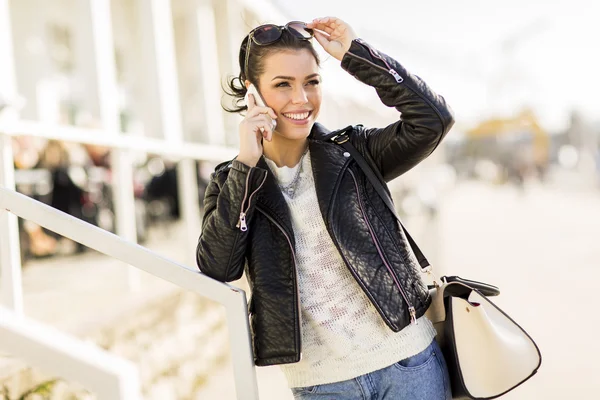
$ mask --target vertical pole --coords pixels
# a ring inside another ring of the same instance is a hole
[[[219,53],[220,80],[224,82],[223,77],[227,77],[235,71],[239,70],[238,56],[239,48],[241,42],[246,33],[243,19],[241,16],[239,5],[236,0],[219,0],[214,2],[214,7],[217,42],[217,50]],[[239,115],[230,113],[224,113],[224,119],[225,141],[226,145],[237,147],[239,142],[238,131],[238,126],[241,119]]]
[[[23,315],[23,300],[21,266],[18,221],[16,216],[8,212],[0,207],[0,303],[13,311],[18,315]],[[12,44],[12,34],[8,0],[0,0],[0,100],[9,103],[15,99],[16,93],[16,79],[14,67],[14,56]],[[0,186],[15,191],[14,167],[11,137],[0,132]],[[0,123],[3,119],[3,114],[6,116],[10,110],[6,110],[9,106],[5,104],[5,110],[0,109]]]
[[[10,97],[16,95],[16,79],[14,65],[14,56],[12,42],[12,33],[8,0],[0,0],[0,83],[0,96]]]
[[[144,83],[147,90],[146,97],[146,117],[144,121],[144,130],[150,132],[151,136],[160,136],[171,144],[176,144],[182,141],[182,125],[176,63],[172,12],[169,0],[139,0],[138,3],[140,15],[141,35],[144,39],[142,43],[147,76]],[[155,128],[159,131],[151,131]]]
[[[250,339],[250,333],[248,319],[246,297],[244,292],[241,292],[225,305],[227,313],[228,332],[230,337],[232,359],[237,396],[238,399],[252,400],[259,400],[256,373]]]
[[[147,37],[151,47],[146,49],[146,53],[149,58],[149,84],[155,85],[154,91],[158,94],[158,102],[151,105],[154,109],[153,114],[160,115],[160,124],[163,137],[170,144],[178,144],[183,142],[183,132],[177,70],[172,11],[169,0],[148,0],[140,2],[144,37]],[[177,173],[180,214],[185,226],[187,245],[185,261],[193,265],[195,261],[195,248],[199,232],[200,221],[198,195],[198,189],[195,164],[194,160],[181,160],[178,165],[178,175]]]
[[[187,248],[184,262],[188,264],[192,267],[196,265],[196,257],[195,255],[197,242],[200,234],[201,219],[199,205],[199,191],[198,186],[196,161],[191,159],[184,159],[179,162],[178,167],[178,182],[179,204],[181,212],[181,217],[184,222],[186,232]]]
[[[98,98],[98,114],[101,120],[103,128],[116,137],[121,134],[118,104],[116,73],[110,4],[110,0],[87,0],[84,4],[85,9],[82,18],[83,22],[89,21],[89,25],[91,29],[92,49],[94,61],[91,66],[95,69],[95,81]],[[129,150],[121,149],[113,149],[111,154],[112,184],[116,223],[116,234],[132,242],[137,242],[136,218],[133,179],[132,157]],[[140,272],[132,267],[128,267],[128,285],[130,290],[137,292],[140,288]]]
[[[205,122],[206,135],[209,144],[218,145],[225,144],[223,111],[220,105],[221,93],[220,79],[218,42],[215,18],[216,14],[213,8],[213,2],[209,0],[195,0],[195,9],[190,23],[193,28],[192,32],[195,37],[193,50],[198,67],[200,96],[203,100],[203,115]]]
[[[192,59],[197,67],[195,73],[199,84],[197,88],[199,96],[193,96],[202,100],[200,103],[202,116],[204,121],[203,128],[205,133],[204,137],[209,144],[222,145],[226,142],[223,114],[220,104],[221,93],[220,82],[218,39],[217,34],[215,4],[210,0],[195,0],[187,4],[191,9],[186,18],[190,28],[187,32],[192,36],[190,50]],[[186,227],[186,236],[190,242],[187,260],[193,265],[195,261],[195,248],[200,231],[200,221],[198,188],[196,163],[191,160],[185,160],[179,163],[179,186],[180,206]],[[188,136],[188,140],[196,139]]]
[[[0,284],[1,304],[10,309],[19,315],[23,315],[23,299],[21,266],[18,221],[16,216],[10,213],[4,208],[0,207]],[[0,132],[0,187],[4,187],[11,190],[15,190],[13,157],[11,140],[10,136],[5,135]]]

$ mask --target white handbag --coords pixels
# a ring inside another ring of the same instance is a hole
[[[432,295],[432,303],[426,314],[438,331],[437,340],[444,354],[450,374],[453,399],[491,399],[496,398],[514,389],[532,377],[538,370],[541,365],[541,354],[535,342],[521,327],[487,297],[499,295],[499,290],[493,286],[456,277],[442,277],[441,285],[436,284],[430,291]]]
[[[455,277],[442,277],[440,286],[434,279],[434,286],[429,290],[433,300],[425,315],[434,323],[438,334],[436,338],[441,347],[449,369],[453,399],[492,399],[500,396],[515,388],[533,376],[541,366],[541,354],[536,344],[520,326],[486,297],[498,295],[500,291],[497,287],[483,283]],[[377,169],[372,167],[350,142],[345,131],[333,133],[329,139],[345,148],[359,165],[386,205],[397,219],[424,273],[431,273],[431,266],[403,225],[395,209],[389,192],[384,185],[385,181]]]

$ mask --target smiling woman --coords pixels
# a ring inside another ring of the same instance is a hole
[[[318,115],[322,98],[320,83],[319,66],[320,62],[317,52],[308,40],[313,37],[313,31],[303,23],[293,22],[283,27],[272,25],[266,25],[256,28],[243,40],[240,50],[240,75],[230,80],[228,93],[237,99],[235,108],[226,110],[232,112],[248,111],[239,130],[253,131],[258,141],[251,135],[240,134],[240,154],[237,159],[252,167],[263,153],[280,166],[284,164],[291,167],[297,163],[303,148],[296,145],[295,139],[306,139]],[[261,97],[257,104],[266,103],[270,107],[255,107],[257,100],[251,95],[248,104],[239,105],[250,85],[255,85]],[[286,148],[291,152],[288,160],[281,160],[273,149]],[[278,125],[276,130],[272,129],[272,119],[277,119]],[[265,139],[269,143],[264,143],[261,139]]]
[[[337,18],[326,17],[305,24],[295,21],[282,26],[264,25],[252,30],[242,42],[239,58],[240,74],[229,82],[229,92],[236,100],[236,106],[228,111],[246,113],[239,126],[240,150],[236,158],[218,165],[206,191],[202,232],[197,247],[197,264],[204,274],[220,281],[233,281],[246,273],[252,292],[249,308],[255,364],[260,366],[280,364],[296,399],[350,399],[381,396],[385,399],[450,399],[450,389],[446,362],[434,339],[436,330],[424,314],[431,300],[405,238],[392,212],[388,210],[362,169],[338,143],[350,141],[386,182],[409,170],[432,153],[453,125],[453,115],[443,99],[395,60],[359,40],[350,26]],[[368,129],[360,125],[331,132],[316,121],[322,104],[321,79],[317,54],[310,39],[315,38],[327,53],[341,62],[342,68],[361,82],[374,88],[384,104],[396,108],[403,117],[387,127]],[[249,93],[247,105],[240,102]]]

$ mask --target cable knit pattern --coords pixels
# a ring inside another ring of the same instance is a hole
[[[425,316],[418,319],[417,324],[409,326],[397,333],[388,328],[372,304],[349,271],[330,237],[319,210],[309,153],[304,158],[299,182],[292,198],[283,193],[291,213],[294,232],[302,319],[302,359],[299,363],[281,365],[290,387],[304,387],[346,380],[387,367],[398,361],[421,352],[431,343],[436,333],[432,324]],[[281,185],[286,185],[294,177],[299,164],[295,168],[277,167],[273,161],[265,159]]]

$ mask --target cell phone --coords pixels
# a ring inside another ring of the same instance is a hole
[[[249,103],[249,94],[251,94],[254,96],[255,104],[260,107],[266,107],[265,103],[257,89],[254,84],[250,84],[247,90],[247,92],[245,96],[245,104],[248,105]]]
[[[260,107],[267,107],[262,97],[258,91],[254,84],[250,84],[245,95],[245,104],[248,105],[249,103],[249,94],[252,94],[254,96],[255,104]],[[273,125],[272,128],[274,131],[277,125],[276,120],[272,120]]]

